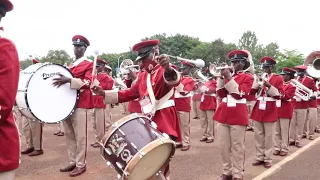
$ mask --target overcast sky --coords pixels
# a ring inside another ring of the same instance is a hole
[[[123,52],[145,37],[160,33],[174,34],[179,33],[197,37],[202,41],[212,41],[218,38],[224,39],[227,43],[232,42],[237,44],[243,32],[249,30],[255,31],[260,43],[267,44],[271,42],[277,42],[281,49],[297,49],[306,55],[319,48],[320,37],[319,12],[320,0],[263,0],[156,0],[48,0],[11,0],[14,4],[14,10],[8,13],[0,25],[4,27],[6,33],[16,44],[21,59],[25,58],[30,54],[46,55],[47,51],[53,49],[63,49],[73,56],[73,49],[71,39],[75,34],[81,34],[88,38],[91,43],[86,55],[91,55],[95,49],[108,53],[116,53]]]

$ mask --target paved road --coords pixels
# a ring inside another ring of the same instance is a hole
[[[48,125],[46,124],[44,128],[44,154],[36,157],[30,157],[26,155],[22,155],[22,162],[17,172],[17,176],[16,180],[67,180],[71,179],[84,180],[95,180],[116,179],[116,174],[114,170],[107,167],[105,162],[101,157],[99,149],[95,149],[91,147],[88,148],[87,169],[87,173],[75,178],[70,178],[67,173],[60,173],[59,168],[66,165],[68,163],[68,159],[65,142],[65,137],[58,137],[53,135],[53,133],[56,129],[56,125]],[[218,140],[210,144],[199,142],[201,136],[200,129],[200,124],[199,120],[191,119],[191,140],[192,146],[190,150],[186,152],[182,152],[178,148],[171,164],[171,180],[212,180],[216,179],[221,175],[222,165]],[[251,164],[254,159],[255,155],[253,132],[248,132],[246,135],[246,146],[245,179],[248,180],[252,179],[266,170],[262,167],[252,167]],[[122,117],[122,106],[116,106],[116,108],[112,109],[113,119],[117,120]],[[92,128],[89,125],[89,143],[93,142]],[[279,161],[284,158],[279,157],[274,157],[274,163],[280,162]],[[296,152],[297,148],[290,148],[290,153]],[[305,140],[301,142],[306,145],[309,140]],[[23,137],[23,149],[25,146],[25,141]]]
[[[320,148],[320,143],[318,143],[313,146],[312,146],[307,150],[302,153],[291,161],[290,161],[284,165],[277,171],[273,174],[263,180],[319,180],[320,178],[320,154],[319,156]]]

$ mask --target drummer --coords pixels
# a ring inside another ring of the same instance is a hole
[[[105,97],[105,103],[120,103],[134,100],[134,99],[138,98],[142,109],[143,114],[150,116],[154,122],[158,125],[158,130],[169,135],[173,140],[178,142],[181,141],[181,135],[179,123],[176,110],[174,106],[173,93],[174,95],[174,87],[180,83],[180,74],[169,65],[170,60],[168,56],[164,55],[159,55],[159,40],[148,40],[139,43],[133,46],[133,51],[137,52],[138,56],[136,60],[141,62],[140,65],[140,69],[144,69],[141,74],[137,83],[127,90],[115,91],[103,91],[101,87],[95,86],[93,88],[94,93],[99,94]],[[163,172],[168,180],[169,178],[169,166],[167,166]],[[154,108],[151,107],[155,104]]]
[[[82,175],[86,170],[87,142],[87,123],[90,113],[89,113],[93,106],[92,93],[90,89],[91,82],[92,78],[93,62],[85,57],[84,58],[84,54],[87,48],[90,44],[87,38],[81,35],[77,35],[72,38],[74,48],[74,52],[76,59],[70,64],[69,68],[74,76],[74,78],[69,78],[62,75],[58,78],[53,79],[54,81],[53,85],[59,87],[64,84],[70,83],[70,89],[80,90],[80,93],[78,101],[77,107],[72,115],[67,120],[63,121],[63,125],[65,129],[65,133],[67,144],[69,159],[69,164],[66,166],[60,169],[60,172],[69,172],[71,177]]]
[[[36,156],[41,155],[44,153],[43,148],[43,124],[40,122],[34,119],[31,119],[27,117],[22,114],[21,117],[23,134],[24,134],[26,141],[27,148],[22,151],[21,154],[27,154],[30,156]],[[34,59],[32,60],[33,64],[41,63],[40,62],[40,61],[36,59]]]

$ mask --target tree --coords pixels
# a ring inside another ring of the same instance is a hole
[[[258,39],[255,33],[256,32],[251,31],[248,31],[244,32],[242,36],[239,40],[238,44],[238,48],[247,50],[253,55],[255,54],[258,43]]]
[[[279,61],[276,66],[276,71],[277,73],[281,72],[282,68],[283,67],[287,67],[292,68],[296,66],[304,64],[303,63],[305,58],[303,54],[296,50],[284,50],[284,53],[279,56],[278,61]]]
[[[20,69],[24,70],[25,69],[33,64],[32,60],[29,59],[25,59],[25,60],[20,61]]]
[[[50,62],[64,65],[65,63],[70,64],[72,61],[72,59],[65,50],[50,50],[46,56],[41,58],[40,62]]]

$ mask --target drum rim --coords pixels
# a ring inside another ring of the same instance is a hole
[[[134,114],[130,114],[124,117],[123,117],[117,121],[110,126],[111,128],[106,132],[101,141],[102,141],[103,145],[105,146],[112,134],[114,134],[114,132],[118,129],[117,127],[119,127],[132,120],[139,117],[144,117],[151,121],[148,117],[142,114],[138,113],[132,113]],[[117,122],[118,124],[118,126],[116,127],[111,126]]]
[[[150,152],[156,148],[164,144],[172,144],[173,147],[169,156],[169,157],[159,170],[160,170],[168,165],[175,153],[176,148],[174,141],[169,138],[159,138],[149,143],[142,148],[141,147],[140,151],[145,153],[146,154]],[[130,173],[128,177],[130,177],[130,174],[134,169],[139,162],[140,158],[140,154],[138,153],[136,153],[131,159],[128,163],[124,170],[124,172]],[[127,177],[123,172],[122,177],[124,179],[128,179]],[[150,177],[150,178],[155,176],[154,175]]]
[[[61,120],[56,122],[48,123],[50,122],[45,122],[37,118],[37,117],[32,111],[29,105],[27,95],[27,89],[24,96],[26,102],[27,110],[36,118],[34,119],[42,123],[49,124],[57,124],[67,119],[72,115],[78,104],[80,93],[79,89],[78,91],[77,89],[77,95],[75,104],[72,111],[70,112],[68,116]],[[26,84],[25,88],[26,90],[29,85],[30,81],[37,70],[38,70],[44,67],[44,66],[51,65],[57,65],[62,67],[66,69],[71,75],[73,79],[74,77],[73,73],[69,69],[62,65],[57,63],[47,62],[46,62],[40,67],[32,74],[31,75]]]

